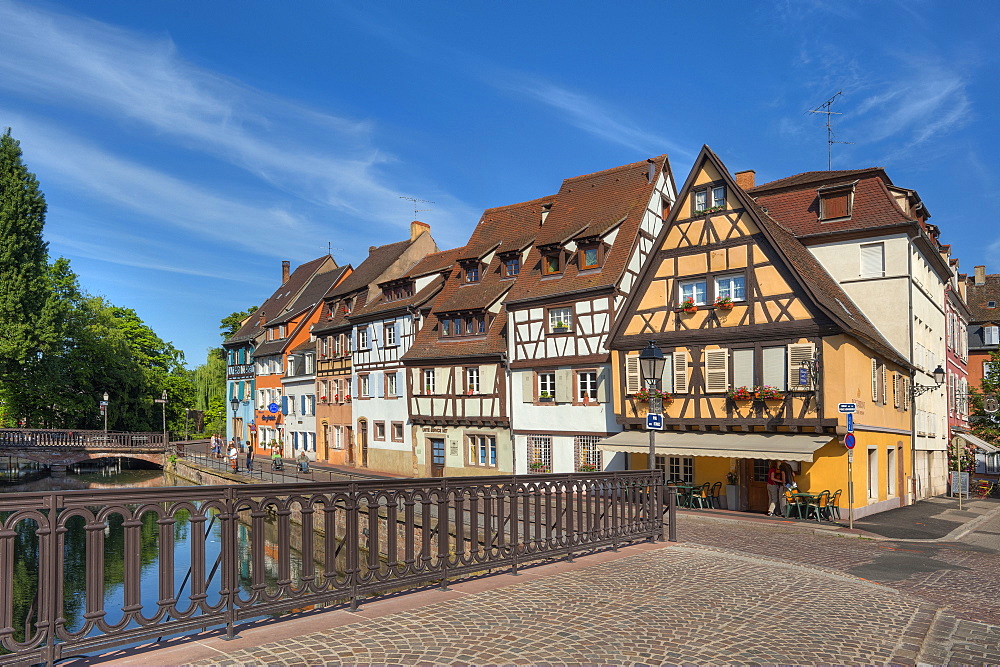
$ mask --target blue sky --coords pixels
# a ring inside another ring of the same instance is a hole
[[[130,0],[65,3],[0,0],[0,127],[10,126],[47,197],[50,252],[70,259],[86,290],[131,308],[197,365],[218,341],[218,320],[264,299],[276,288],[283,258],[296,265],[325,253],[329,242],[337,262],[359,264],[370,246],[405,239],[414,212],[404,196],[434,201],[417,218],[429,223],[441,248],[463,245],[483,209],[554,193],[561,180],[666,152],[681,183],[702,143],[710,145],[732,171],[756,169],[758,183],[827,166],[824,117],[807,113],[841,89],[834,125],[843,144],[834,146],[834,170],[884,165],[895,184],[918,190],[967,273],[978,263],[1000,272],[998,101],[996,35],[1000,33],[1000,3],[800,1],[792,2],[630,2],[374,3]]]

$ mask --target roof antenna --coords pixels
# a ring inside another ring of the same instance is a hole
[[[831,121],[831,115],[843,115],[839,112],[833,112],[831,109],[832,105],[837,98],[842,95],[842,91],[838,91],[835,95],[830,98],[825,102],[814,109],[807,111],[810,113],[821,113],[827,115],[826,125],[828,137],[827,141],[828,145],[828,171],[832,171],[832,145],[836,143],[843,144],[853,144],[853,142],[838,141],[834,139],[834,134]]]
[[[328,241],[327,246],[327,255],[331,256],[332,258],[332,251],[334,250],[343,251],[343,248],[336,247],[332,247],[332,243]]]
[[[399,198],[412,202],[414,207],[414,211],[413,220],[417,220],[417,213],[429,211],[433,209],[418,209],[417,207],[418,203],[436,203],[430,200],[416,199],[418,198],[400,196]]]

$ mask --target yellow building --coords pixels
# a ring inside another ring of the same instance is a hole
[[[631,470],[650,467],[645,417],[649,405],[635,395],[643,388],[637,355],[651,342],[663,352],[666,362],[660,385],[671,397],[664,409],[664,431],[655,433],[656,464],[670,478],[701,484],[737,480],[723,495],[736,510],[763,511],[767,510],[766,474],[769,460],[787,461],[801,490],[810,492],[843,490],[839,503],[844,517],[849,503],[847,432],[847,415],[838,411],[839,403],[856,403],[852,471],[854,516],[859,517],[910,502],[910,364],[882,336],[802,244],[746,195],[710,148],[704,146],[654,246],[659,250],[648,258],[637,285],[611,331],[614,410],[625,431],[602,441],[601,450],[627,453]]]

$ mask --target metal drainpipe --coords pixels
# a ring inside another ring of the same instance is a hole
[[[915,504],[917,497],[916,452],[916,399],[913,395],[912,390],[916,376],[915,370],[910,373],[911,380],[907,399],[910,405],[911,421],[911,504]],[[908,318],[909,344],[909,360],[912,365],[915,351],[914,331],[913,278],[912,274],[913,268],[913,241],[908,237],[907,256]]]

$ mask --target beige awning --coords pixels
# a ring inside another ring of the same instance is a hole
[[[968,443],[973,445],[985,453],[990,454],[994,454],[1000,452],[1000,448],[968,433],[955,433],[955,436],[964,440]]]
[[[657,454],[677,456],[693,456],[768,459],[811,462],[815,451],[832,441],[835,436],[819,434],[779,433],[691,432],[687,431],[655,432],[655,450]],[[624,431],[599,442],[598,449],[610,452],[649,453],[648,431]]]

